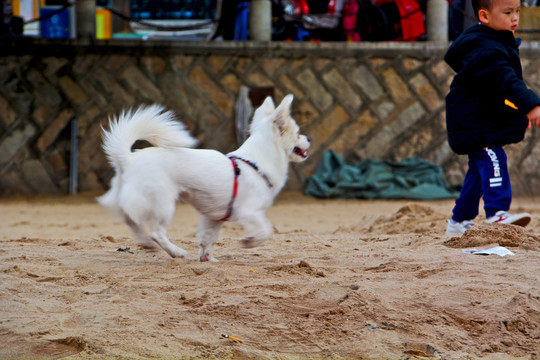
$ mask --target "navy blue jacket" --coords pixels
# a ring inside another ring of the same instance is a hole
[[[521,39],[516,39],[511,31],[496,31],[484,25],[478,24],[467,28],[450,46],[444,58],[456,73],[450,87],[450,91],[446,97],[446,119],[449,144],[453,151],[459,154],[466,154],[478,151],[486,147],[495,147],[518,142],[523,139],[528,123],[526,115],[533,107],[540,104],[540,98],[524,84],[518,49]]]

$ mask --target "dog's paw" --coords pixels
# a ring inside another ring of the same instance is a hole
[[[185,258],[188,254],[188,252],[187,251],[180,248],[175,248],[177,249],[172,249],[169,253],[170,256],[174,258]]]
[[[216,258],[207,254],[204,254],[206,255],[200,256],[200,262],[205,262],[209,261],[212,262],[219,262]]]
[[[139,248],[143,250],[150,251],[156,251],[160,248],[159,247],[155,245],[149,246],[145,244],[139,244]]]
[[[248,237],[239,241],[241,247],[246,248],[253,248],[258,246],[262,244],[267,240],[265,239],[257,239],[253,237]]]

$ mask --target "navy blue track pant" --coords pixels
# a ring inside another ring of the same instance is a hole
[[[459,198],[455,202],[452,219],[459,222],[466,220],[472,220],[478,215],[480,199],[483,197],[485,214],[487,218],[494,215],[497,211],[502,210],[507,211],[510,207],[512,196],[511,186],[507,166],[507,157],[502,147],[497,147],[493,148],[485,148],[481,151],[469,154],[469,166]]]

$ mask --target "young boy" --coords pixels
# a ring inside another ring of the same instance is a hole
[[[446,98],[446,119],[449,145],[455,153],[468,155],[469,166],[459,198],[455,202],[452,219],[448,220],[446,234],[461,234],[474,225],[471,220],[478,216],[480,200],[483,196],[486,223],[499,223],[526,226],[532,218],[526,213],[512,215],[507,212],[510,207],[512,196],[506,156],[502,146],[523,140],[526,129],[532,124],[540,126],[540,98],[524,84],[518,49],[521,39],[515,39],[513,33],[519,22],[520,0],[472,0],[473,9],[480,23],[467,29],[452,43],[445,56],[445,61],[457,72],[450,86],[450,91]]]

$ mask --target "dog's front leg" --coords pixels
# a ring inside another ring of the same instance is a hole
[[[261,211],[262,212],[257,212],[244,217],[238,221],[242,225],[248,236],[240,241],[240,245],[245,248],[252,248],[260,245],[270,238],[273,233],[273,227],[269,220],[266,218],[265,213]]]
[[[202,216],[198,224],[198,228],[197,237],[199,241],[199,254],[201,262],[208,261],[216,262],[218,261],[213,255],[213,246],[217,240],[219,232],[222,226],[223,222],[219,221],[215,221],[210,219],[205,216]]]

